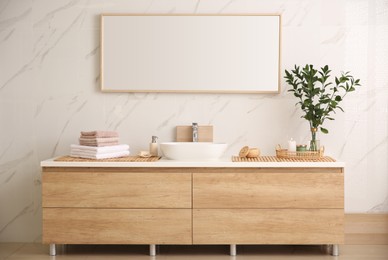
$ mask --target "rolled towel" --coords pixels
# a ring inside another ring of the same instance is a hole
[[[84,136],[101,137],[117,137],[119,136],[118,132],[114,131],[81,131],[81,137]]]
[[[118,152],[122,151],[129,150],[129,145],[125,144],[116,145],[110,146],[99,147],[89,146],[80,145],[72,144],[71,146],[71,150],[74,149],[88,151],[92,151],[98,153],[103,153]]]
[[[116,152],[100,154],[93,155],[81,153],[71,153],[70,156],[73,157],[77,157],[91,159],[105,159],[122,157],[127,156],[130,154],[129,151],[122,151],[120,152]]]

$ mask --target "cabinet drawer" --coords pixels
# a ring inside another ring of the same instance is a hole
[[[280,173],[261,172],[257,173],[193,173],[193,207],[196,208],[344,208],[343,173],[318,173],[320,172]]]
[[[191,210],[189,209],[128,209],[85,209],[63,208],[43,208],[43,243],[74,244],[192,244],[191,221]]]
[[[44,171],[42,179],[42,201],[43,207],[79,207],[102,208],[191,208],[191,174],[179,173],[147,173],[125,172],[56,172]]]
[[[193,243],[196,244],[342,244],[344,240],[343,229],[343,221],[344,215],[343,210],[339,209],[233,209],[197,209],[193,211]]]

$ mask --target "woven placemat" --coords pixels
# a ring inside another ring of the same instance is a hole
[[[335,162],[336,160],[328,156],[324,156],[320,158],[315,159],[291,158],[279,158],[275,156],[263,156],[252,158],[247,158],[236,156],[232,156],[232,161],[235,162]]]
[[[129,156],[116,158],[102,159],[90,159],[82,158],[67,156],[64,156],[54,159],[54,161],[69,162],[153,162],[157,161],[162,157],[158,156],[155,156],[147,158],[145,158],[137,156]]]

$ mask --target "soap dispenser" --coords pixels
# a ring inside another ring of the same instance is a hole
[[[149,147],[149,151],[152,157],[153,156],[158,156],[158,145],[157,141],[158,137],[156,136],[152,136],[152,142],[151,142]]]

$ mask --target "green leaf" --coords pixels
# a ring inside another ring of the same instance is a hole
[[[321,132],[325,134],[328,134],[329,131],[326,129],[322,127],[320,127]]]
[[[336,101],[332,100],[330,102],[330,106],[334,108],[336,107],[338,103]]]
[[[337,77],[335,77],[335,81],[336,85],[339,85],[340,82]]]
[[[342,97],[338,95],[335,97],[335,99],[338,103],[339,102],[342,100]]]

